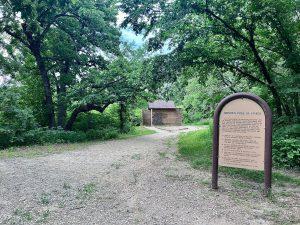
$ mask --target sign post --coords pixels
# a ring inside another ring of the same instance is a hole
[[[237,93],[226,97],[221,101],[217,107],[214,115],[213,136],[212,174],[212,189],[218,189],[218,165],[222,166],[255,170],[264,171],[264,179],[265,187],[264,191],[265,195],[268,195],[271,189],[272,163],[272,115],[271,110],[266,102],[258,96],[248,93]]]

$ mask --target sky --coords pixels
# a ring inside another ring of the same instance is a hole
[[[121,39],[120,37],[121,42],[126,42],[133,45],[135,48],[139,48],[140,47],[146,42],[146,38],[142,37],[144,36],[140,34],[137,35],[129,26],[128,28],[121,28]],[[117,25],[120,26],[122,22],[123,22],[127,15],[124,13],[120,11],[119,12],[117,16]]]
[[[127,42],[131,44],[133,44],[134,47],[137,48],[141,47],[146,41],[147,40],[143,37],[144,36],[140,34],[136,35],[134,31],[129,28],[124,29],[123,27],[121,30],[121,42]]]

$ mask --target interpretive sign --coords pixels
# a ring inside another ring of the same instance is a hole
[[[227,97],[220,102],[215,112],[214,119],[213,155],[212,188],[217,189],[218,187],[218,165],[222,166],[258,170],[263,170],[265,174],[265,191],[268,192],[271,187],[271,160],[272,120],[271,111],[267,103],[257,96],[246,93],[237,93]]]

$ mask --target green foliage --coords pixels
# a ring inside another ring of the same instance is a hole
[[[272,151],[274,165],[278,167],[296,168],[300,168],[300,139],[299,141],[300,133],[300,124],[288,125],[290,124],[283,126],[279,128],[275,129],[273,136],[273,153]]]
[[[12,146],[21,146],[36,145],[36,144],[40,145],[52,143],[52,144],[61,143],[73,143],[94,140],[105,140],[117,138],[119,135],[119,130],[112,128],[108,129],[94,130],[88,130],[87,132],[77,131],[69,131],[49,129],[37,129],[28,131],[16,137],[11,134],[5,130],[0,130],[0,149]]]
[[[193,78],[189,80],[187,86],[185,87],[185,91],[187,94],[183,97],[182,103],[184,110],[184,116],[185,122],[194,122],[199,121],[206,118],[211,118],[217,105],[221,100],[223,98],[229,93],[227,89],[223,87],[217,79],[211,76],[209,76],[207,81],[202,85],[197,78]]]
[[[142,125],[142,109],[140,108],[135,108],[137,109],[133,109],[132,112],[131,118],[131,122],[133,126],[138,126]]]
[[[110,128],[110,129],[92,130],[88,130],[86,133],[87,140],[105,140],[117,138],[119,135],[119,131],[115,128]]]
[[[148,34],[152,31],[153,35],[149,41],[149,49],[154,50],[161,49],[168,45],[172,48],[171,53],[156,57],[152,70],[154,74],[162,73],[168,82],[174,82],[168,75],[173,73],[173,79],[183,71],[188,71],[192,68],[195,76],[204,84],[209,75],[213,75],[221,83],[220,88],[224,87],[228,92],[249,91],[253,87],[262,87],[271,99],[267,98],[277,115],[282,116],[282,111],[287,115],[292,116],[299,115],[299,84],[298,79],[300,72],[299,60],[300,55],[298,30],[299,19],[295,0],[281,1],[251,1],[247,2],[239,0],[195,1],[187,1],[177,0],[167,3],[163,0],[145,0],[138,4],[132,0],[123,0],[121,7],[128,16],[123,23],[124,27],[130,24],[136,32]],[[239,88],[240,83],[245,84]]]
[[[0,129],[0,149],[4,147],[6,147],[10,145],[12,141],[13,137],[13,131],[1,128]]]
[[[68,143],[81,142],[86,140],[87,138],[86,134],[82,132],[67,131],[61,130],[38,129],[29,131],[22,135],[22,140],[21,142],[17,142],[16,145],[29,145],[36,144],[55,143]]]
[[[36,128],[37,126],[31,110],[25,107],[25,108],[20,107],[21,102],[20,94],[16,93],[14,89],[6,88],[0,90],[0,148],[4,146],[9,146],[11,143],[20,142],[22,139],[21,135],[25,132]]]
[[[273,161],[276,167],[283,167],[292,168],[296,167],[300,168],[300,141],[299,139],[289,138],[282,138],[278,139],[273,140]]]
[[[97,130],[113,128],[116,129],[119,127],[119,117],[118,110],[119,108],[117,104],[114,104],[110,106],[102,113],[100,113],[96,111],[92,111],[88,113],[82,114],[79,115],[76,121],[73,126],[73,130],[78,131],[82,131],[86,132],[89,130]]]

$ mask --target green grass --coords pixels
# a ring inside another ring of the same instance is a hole
[[[83,188],[79,189],[76,197],[78,199],[85,200],[83,199],[88,199],[96,190],[96,184],[92,183],[88,183],[83,186]]]
[[[183,134],[180,135],[178,145],[179,149],[179,153],[184,157],[190,160],[194,168],[201,168],[208,169],[211,165],[211,147],[212,145],[210,131],[209,129],[204,129],[202,130],[196,131]]]
[[[180,135],[178,145],[181,156],[189,160],[194,168],[203,169],[209,170],[211,168],[212,140],[212,132],[210,128],[206,128],[208,129],[204,129]],[[233,168],[223,167],[219,167],[219,171],[224,174],[236,178],[241,178],[257,182],[263,182],[264,175],[262,171],[256,171],[244,169]],[[281,184],[288,183],[300,185],[300,179],[295,177],[290,176],[277,171],[272,173],[272,182]]]
[[[187,123],[187,125],[202,126],[209,126],[209,124],[210,124],[212,120],[210,119],[206,119],[199,121],[195,122]]]
[[[34,157],[63,152],[68,151],[72,151],[80,149],[85,149],[87,144],[91,144],[97,142],[99,142],[99,140],[92,140],[94,141],[90,141],[78,143],[53,144],[37,145],[31,146],[13,147],[7,148],[9,149],[0,150],[0,159],[7,158],[12,158],[21,157],[32,158]],[[155,131],[147,129],[143,127],[136,127],[126,134],[121,134],[115,139],[125,139],[134,137],[156,133]]]
[[[31,221],[33,217],[32,216],[31,212],[21,209],[17,209],[14,211],[14,215],[16,216],[20,216],[21,218],[22,219],[26,221]]]
[[[50,198],[49,194],[47,194],[43,193],[40,198],[40,203],[44,205],[48,205],[50,202]]]
[[[167,152],[158,152],[159,156],[162,158],[166,158]]]
[[[118,138],[119,139],[125,139],[133,137],[143,136],[144,135],[148,135],[156,133],[156,131],[148,129],[144,127],[136,127],[129,132],[125,134],[120,134]]]

